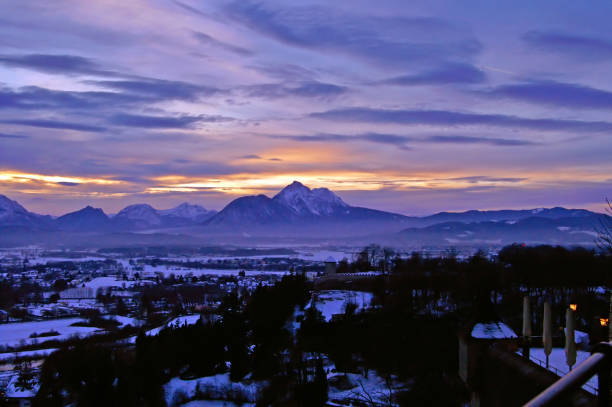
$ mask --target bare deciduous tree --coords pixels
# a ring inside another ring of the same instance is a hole
[[[597,230],[598,235],[596,241],[597,246],[601,249],[606,251],[612,254],[612,222],[609,217],[602,217],[599,228]],[[612,202],[606,198],[607,207],[606,210],[606,214],[612,216]]]

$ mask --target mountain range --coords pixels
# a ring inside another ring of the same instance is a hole
[[[16,201],[11,200],[5,196],[0,195],[0,228],[15,227],[46,231],[93,232],[127,231],[172,228],[200,224],[216,214],[215,210],[207,210],[202,206],[183,203],[174,208],[163,210],[157,210],[147,204],[138,204],[127,206],[115,215],[109,216],[102,209],[88,206],[80,210],[68,213],[54,219],[48,215],[40,215],[28,211]]]
[[[559,207],[522,210],[508,210],[452,212],[443,212],[423,217],[413,217],[349,205],[327,188],[309,188],[296,181],[271,198],[265,195],[246,196],[235,199],[218,212],[194,204],[184,203],[172,209],[158,210],[147,204],[130,205],[110,217],[101,209],[90,206],[55,218],[30,212],[15,201],[0,194],[0,230],[6,239],[0,238],[0,244],[10,244],[10,235],[18,232],[22,242],[29,236],[56,234],[64,236],[76,234],[140,234],[145,231],[169,234],[185,234],[191,237],[199,235],[272,236],[280,238],[308,238],[343,239],[350,242],[360,238],[398,246],[504,245],[513,242],[592,245],[600,223],[612,221],[609,216],[581,209],[568,209]]]
[[[275,226],[298,226],[302,228],[309,228],[331,224],[340,225],[345,225],[357,222],[378,223],[392,223],[400,224],[406,221],[408,217],[397,214],[365,208],[350,206],[339,197],[327,188],[319,188],[311,189],[296,181],[295,181],[287,186],[272,198],[262,195],[241,197],[231,202],[217,214],[209,219],[205,224],[216,228],[229,226],[250,227]]]

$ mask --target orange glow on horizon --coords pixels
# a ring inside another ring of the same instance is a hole
[[[225,177],[207,178],[187,177],[179,175],[170,175],[153,178],[159,185],[145,189],[147,193],[188,192],[202,190],[212,190],[233,195],[262,193],[269,190],[281,189],[294,181],[298,181],[311,188],[325,187],[337,191],[373,191],[385,189],[405,190],[416,189],[453,189],[473,186],[474,182],[468,179],[456,178],[445,178],[439,174],[421,174],[408,177],[395,174],[391,174],[368,172],[330,172],[326,173],[296,173],[276,174],[270,173],[229,175]],[[500,180],[478,180],[479,185],[507,185],[508,181]]]
[[[104,179],[102,178],[90,178],[66,176],[49,175],[13,172],[0,172],[0,182],[21,183],[42,182],[52,184],[59,184],[63,183],[74,184],[87,184],[110,185],[120,184],[122,181]]]

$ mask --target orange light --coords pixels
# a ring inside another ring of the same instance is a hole
[[[574,311],[578,310],[577,309],[577,304],[570,304],[570,309]]]
[[[603,327],[608,326],[609,320],[608,318],[600,318],[600,325]]]

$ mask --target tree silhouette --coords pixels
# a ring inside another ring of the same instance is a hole
[[[606,199],[607,206],[606,209],[606,214],[610,215],[601,218],[600,226],[597,230],[598,235],[596,241],[597,246],[601,249],[611,254],[612,254],[612,221],[609,216],[610,216],[612,216],[612,202],[608,199]]]

